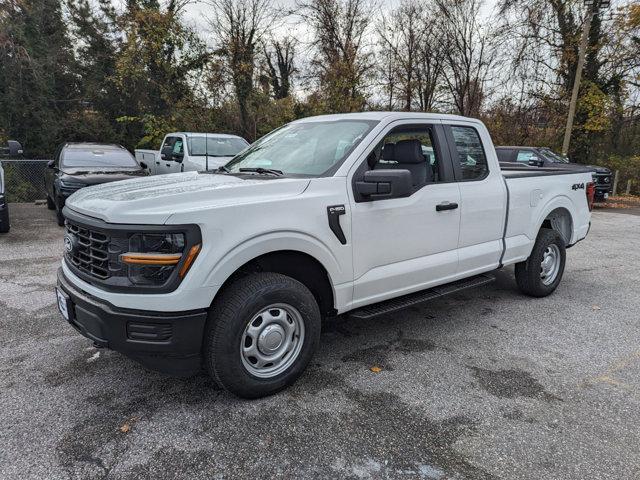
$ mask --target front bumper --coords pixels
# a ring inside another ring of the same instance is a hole
[[[84,336],[99,346],[118,351],[152,369],[174,375],[190,375],[198,372],[201,368],[201,350],[207,314],[206,310],[171,313],[162,313],[140,310],[122,309],[100,300],[73,286],[59,268],[58,273],[58,288],[68,295],[71,305],[71,315],[69,323]]]

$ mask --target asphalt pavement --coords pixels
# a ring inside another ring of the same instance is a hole
[[[321,347],[306,373],[292,388],[272,397],[255,401],[240,400],[220,390],[204,375],[182,380],[147,370],[116,352],[97,350],[66,323],[57,312],[53,289],[62,249],[62,230],[45,206],[11,205],[12,232],[0,238],[0,479],[251,479],[274,478],[435,479],[640,479],[640,215],[596,210],[589,238],[570,249],[563,281],[554,295],[540,300],[526,297],[516,291],[512,268],[499,271],[496,283],[434,301],[424,306],[364,322],[340,318],[324,325]]]

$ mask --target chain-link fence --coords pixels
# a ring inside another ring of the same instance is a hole
[[[45,189],[44,176],[47,166],[49,160],[9,159],[4,159],[0,161],[4,170],[5,184],[5,193],[9,202],[32,202],[36,200],[46,199],[47,195]]]

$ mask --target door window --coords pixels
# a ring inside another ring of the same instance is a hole
[[[538,157],[535,152],[531,151],[523,150],[519,150],[517,156],[516,161],[518,162],[527,163],[531,160],[538,160]]]
[[[164,154],[164,160],[166,161],[173,160],[173,155],[178,154],[182,154],[184,150],[183,140],[179,137],[167,137],[161,149],[161,154]]]
[[[466,181],[479,180],[485,177],[488,172],[488,168],[486,156],[478,133],[475,128],[463,126],[452,126],[451,131],[455,145],[461,172],[461,180]]]
[[[370,154],[367,161],[370,169],[401,169],[410,171],[414,187],[418,189],[429,183],[438,182],[441,176],[439,159],[434,148],[434,143],[431,128],[425,125],[409,125],[395,128],[389,132]]]

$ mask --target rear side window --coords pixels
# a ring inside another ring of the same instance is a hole
[[[461,181],[480,180],[486,176],[488,172],[488,168],[486,156],[478,133],[475,128],[463,126],[452,126],[451,131],[455,145],[461,172]]]
[[[193,156],[203,156],[207,155],[213,157],[234,157],[248,146],[247,142],[240,138],[228,137],[206,136],[194,136],[188,138],[189,154]]]
[[[513,161],[513,158],[512,158],[514,151],[510,149],[498,148],[500,149],[496,149],[497,157],[498,155],[498,160],[501,162],[509,162]]]

